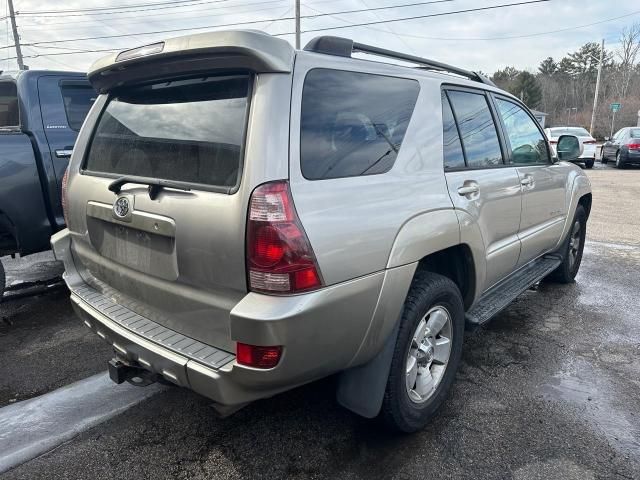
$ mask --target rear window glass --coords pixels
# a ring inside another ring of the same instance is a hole
[[[630,137],[635,138],[640,138],[640,128],[632,128],[630,131]]]
[[[213,77],[168,82],[127,89],[118,93],[110,99],[98,122],[85,164],[86,170],[123,176],[149,177],[219,187],[233,187],[238,183],[242,149],[247,120],[249,75]]]
[[[301,121],[301,169],[304,177],[311,180],[376,174],[386,172],[393,166],[405,135],[419,92],[419,83],[414,80],[327,69],[314,69],[307,74],[303,90]]]
[[[2,82],[0,85],[0,127],[13,127],[19,125],[19,115],[17,91],[16,84],[12,82]]]
[[[563,135],[587,136],[590,136],[589,132],[586,129],[577,127],[570,127],[566,128],[551,128],[550,131],[553,137]]]
[[[96,93],[91,86],[73,85],[63,85],[61,87],[61,93],[63,98],[65,110],[69,126],[72,130],[79,131],[91,107],[96,99]]]

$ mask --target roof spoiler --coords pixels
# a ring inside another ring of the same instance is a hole
[[[258,31],[244,31],[221,31],[178,37],[109,55],[100,59],[93,64],[88,73],[88,79],[99,93],[104,93],[121,86],[163,79],[174,78],[182,73],[188,74],[209,73],[217,71],[252,71],[258,73],[287,73],[293,70],[294,48],[286,41]]]

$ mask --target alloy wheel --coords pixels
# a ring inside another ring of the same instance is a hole
[[[569,256],[569,267],[572,272],[579,257],[581,242],[581,225],[579,221],[576,221],[573,226],[569,241],[569,248],[568,252]]]
[[[406,387],[409,398],[415,403],[424,403],[432,396],[443,377],[450,357],[452,340],[452,323],[450,313],[442,306],[433,306],[418,323],[413,335],[407,356],[406,365]]]

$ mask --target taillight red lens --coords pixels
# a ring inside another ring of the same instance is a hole
[[[241,343],[237,343],[236,350],[236,359],[239,364],[262,369],[272,368],[276,366],[281,358],[282,350],[282,346],[257,346]]]
[[[550,143],[555,145],[555,144],[559,143],[555,140],[550,140]]]
[[[261,185],[254,190],[250,200],[247,231],[247,259],[248,281],[250,290],[265,293],[289,294],[313,290],[322,286],[322,280],[312,248],[295,210],[287,181],[278,181]]]
[[[594,140],[586,140],[588,141],[584,141],[583,144],[596,144],[596,141]]]
[[[68,201],[67,196],[68,176],[69,171],[67,167],[64,174],[62,180],[61,202],[65,224],[69,225],[68,224]]]
[[[640,144],[636,143],[632,143],[628,145],[629,150],[630,149],[635,149],[633,150],[640,149]]]

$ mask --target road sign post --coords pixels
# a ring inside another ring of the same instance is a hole
[[[612,103],[610,104],[610,108],[612,112],[612,120],[611,124],[610,139],[613,135],[615,119],[615,115],[621,108],[621,103]]]

